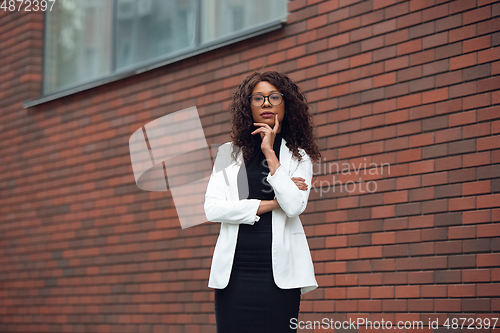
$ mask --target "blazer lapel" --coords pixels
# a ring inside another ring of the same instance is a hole
[[[238,187],[237,180],[237,176],[241,166],[244,165],[242,152],[240,151],[237,155],[237,162],[233,161],[230,165],[226,170],[229,182],[230,189],[232,194],[233,198],[239,199]],[[290,176],[292,157],[293,156],[286,145],[285,139],[283,138],[281,143],[279,157],[280,165],[287,173]]]

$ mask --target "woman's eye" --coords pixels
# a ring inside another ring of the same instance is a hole
[[[261,102],[263,98],[262,96],[254,96],[253,99],[255,102]]]

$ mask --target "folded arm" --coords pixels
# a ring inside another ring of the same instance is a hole
[[[270,172],[267,177],[267,180],[272,187],[279,205],[288,217],[294,217],[300,215],[306,208],[310,192],[313,171],[312,170],[312,163],[308,155],[304,154],[297,168],[291,177],[286,172],[280,164],[273,174]],[[304,179],[307,186],[307,190],[301,190],[294,182],[291,178],[295,177],[300,177]]]

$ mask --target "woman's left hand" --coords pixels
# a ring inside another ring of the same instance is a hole
[[[276,134],[280,128],[280,124],[278,118],[278,114],[275,114],[275,123],[272,129],[268,124],[264,123],[254,123],[255,126],[261,126],[250,134],[252,135],[260,133],[262,140],[261,148],[263,152],[273,150],[273,146]]]
[[[300,190],[306,191],[308,187],[307,183],[306,183],[304,178],[300,177],[292,177],[291,179]]]

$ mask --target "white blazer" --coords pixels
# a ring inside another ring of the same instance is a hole
[[[269,173],[266,179],[272,187],[280,207],[272,211],[272,264],[274,280],[277,286],[282,289],[301,288],[301,295],[319,287],[315,278],[313,264],[305,233],[299,216],[306,208],[311,187],[312,175],[312,162],[304,149],[298,148],[302,158],[300,162],[292,155],[283,137],[280,149],[279,157],[280,165],[273,175]],[[243,154],[239,149],[236,162],[230,157],[233,147],[232,142],[227,142],[219,147],[211,176],[208,183],[205,197],[204,208],[207,220],[211,222],[221,222],[221,227],[213,255],[208,287],[222,289],[228,285],[230,277],[237,240],[239,224],[248,224],[252,225],[260,219],[256,214],[261,200],[255,199],[247,199],[239,200],[237,177],[239,169],[243,162]],[[308,186],[308,190],[300,190],[291,179],[293,177],[303,177]]]

